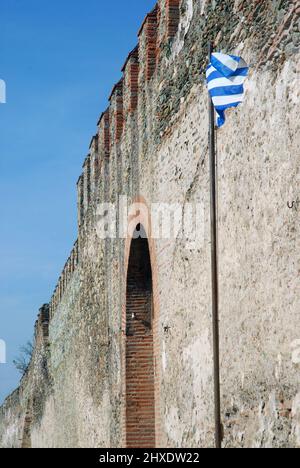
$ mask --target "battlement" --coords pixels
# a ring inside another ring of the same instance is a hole
[[[113,86],[109,99],[109,106],[101,115],[97,124],[97,133],[92,137],[89,148],[89,152],[83,163],[83,170],[78,180],[77,186],[78,226],[79,232],[84,224],[89,208],[94,205],[98,198],[99,186],[102,177],[107,177],[107,173],[103,172],[104,162],[109,163],[112,148],[120,144],[127,129],[126,124],[127,118],[138,112],[139,98],[145,86],[153,80],[156,76],[161,55],[159,51],[165,43],[175,36],[180,19],[179,8],[181,0],[159,0],[151,12],[147,14],[138,32],[138,45],[129,53],[121,70],[123,75],[121,79]],[[60,277],[49,305],[51,319],[62,298],[69,281],[78,264],[79,255],[78,247],[77,241]]]
[[[207,61],[207,46],[210,41],[214,41],[219,50],[232,50],[246,38],[253,40],[257,47],[256,65],[262,65],[267,60],[277,59],[279,54],[283,56],[294,51],[290,42],[292,36],[287,34],[287,30],[292,31],[300,15],[299,2],[288,0],[282,1],[280,13],[265,2],[238,0],[226,9],[222,1],[170,0],[159,0],[146,16],[137,33],[138,43],[128,55],[121,69],[122,77],[113,87],[108,99],[110,105],[101,115],[97,123],[97,131],[91,140],[88,154],[84,161],[82,173],[77,182],[78,227],[79,235],[87,220],[89,211],[97,206],[99,200],[106,202],[100,189],[102,182],[108,188],[115,168],[111,163],[112,158],[122,158],[123,148],[130,139],[132,130],[144,145],[148,144],[149,123],[151,123],[151,139],[158,143],[165,135],[182,102],[195,84],[203,84],[203,78]],[[69,260],[61,276],[50,305],[51,315],[61,298],[70,274],[72,261]],[[196,20],[196,26],[191,29],[192,22]],[[189,35],[190,28],[194,33]],[[78,243],[76,249],[78,259]]]
[[[83,171],[77,183],[78,203],[78,224],[79,230],[83,225],[87,211],[97,198],[99,185],[105,160],[109,160],[113,148],[119,145],[127,130],[127,122],[130,117],[139,111],[139,100],[144,92],[145,87],[158,77],[159,63],[162,57],[161,48],[176,35],[180,18],[180,0],[160,0],[146,16],[138,32],[138,44],[128,55],[121,70],[123,75],[119,81],[114,85],[108,99],[109,107],[101,115],[97,123],[98,129],[97,133],[92,139],[87,157],[83,165]]]
[[[60,277],[50,303],[41,308],[35,330],[35,347],[31,363],[20,387],[0,410],[0,444],[4,447],[153,447],[211,447],[215,444],[213,430],[213,387],[209,213],[208,105],[205,75],[208,59],[208,43],[213,41],[218,51],[240,55],[251,65],[244,104],[228,113],[226,126],[218,132],[218,161],[220,281],[220,367],[222,378],[221,418],[224,429],[223,447],[230,448],[271,447],[300,447],[299,338],[299,221],[297,207],[287,201],[297,200],[299,185],[299,130],[298,126],[300,26],[300,0],[234,0],[159,0],[144,20],[138,32],[137,44],[126,57],[120,78],[112,88],[107,109],[101,114],[89,145],[78,182],[78,239]],[[182,204],[184,218],[192,215],[187,205],[201,206],[201,246],[191,249],[181,232],[174,236],[153,236],[154,215],[141,212],[138,218],[123,210],[119,195],[131,202],[144,200],[147,206],[161,202],[167,205]],[[99,228],[100,219],[108,222],[110,207],[99,210],[101,202],[113,204],[116,209],[111,223],[122,233],[126,219],[142,225],[148,221],[147,240],[113,236],[104,240]]]
[[[41,343],[43,343],[47,342],[49,335],[49,323],[50,319],[49,308],[49,304],[45,304],[40,308],[38,318],[35,324],[35,330],[34,334],[35,342],[35,346],[37,346]]]
[[[110,110],[111,121],[114,123],[111,127],[111,142],[118,143],[122,136],[124,125],[124,111],[123,104],[124,82],[124,77],[118,83],[114,85],[110,97],[109,96],[110,105],[109,112]]]
[[[147,15],[138,33],[139,41],[139,49],[141,53],[144,46],[145,59],[143,79],[150,80],[155,73],[158,54],[157,55],[157,50],[158,43],[157,41],[158,35],[159,8],[157,4],[154,9]]]
[[[95,197],[96,193],[97,186],[98,186],[101,169],[101,162],[99,158],[98,146],[99,138],[98,134],[97,134],[92,138],[89,149],[90,153],[90,195],[93,199]]]
[[[69,257],[65,265],[54,292],[49,305],[49,313],[50,321],[53,316],[57,307],[59,304],[72,277],[78,266],[79,262],[79,246],[78,241],[76,241]]]

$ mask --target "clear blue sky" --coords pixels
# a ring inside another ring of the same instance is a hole
[[[34,323],[40,306],[49,300],[65,261],[77,236],[76,215],[76,182],[92,136],[95,132],[98,117],[107,106],[107,98],[113,85],[121,76],[120,70],[128,53],[137,44],[137,32],[145,14],[153,8],[155,0],[115,0],[108,2],[97,0],[0,0],[0,77],[7,83],[7,105],[0,104],[0,262],[0,339],[6,340],[8,364],[0,365],[0,403],[18,384],[19,376],[12,364],[20,346],[32,338]]]

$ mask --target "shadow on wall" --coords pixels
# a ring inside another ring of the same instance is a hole
[[[153,297],[152,274],[148,242],[143,228],[138,224],[131,246],[128,269],[127,284],[126,329],[126,445],[130,448],[148,448],[155,447],[155,398],[154,365],[153,326]],[[141,232],[141,237],[136,238],[137,232]]]

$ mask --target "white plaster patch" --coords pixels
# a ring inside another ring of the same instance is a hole
[[[16,419],[12,421],[12,415],[11,418],[12,422],[8,424],[6,430],[3,434],[2,444],[2,448],[8,447],[6,448],[14,447],[18,438],[18,422]]]
[[[281,76],[280,86],[282,89],[282,93],[284,93],[286,98],[290,100],[292,104],[298,105],[300,101],[300,62],[299,58],[293,63],[289,61],[285,63]]]
[[[300,339],[293,341],[292,345],[291,343],[292,355],[292,363],[296,365],[299,364],[300,364]]]
[[[277,365],[275,367],[275,376],[277,380],[280,380],[280,378],[282,367],[282,356],[279,352],[277,359]]]
[[[245,374],[243,371],[241,374],[241,385],[242,389],[244,389],[245,381]]]
[[[298,449],[300,446],[300,393],[298,393],[295,398],[293,402],[292,409],[292,414],[294,430],[297,447]]]
[[[76,405],[77,403],[77,413],[81,416],[78,421],[77,432],[77,436],[81,443],[81,447],[84,448],[97,447],[100,440],[101,446],[109,446],[110,443],[107,429],[110,423],[110,413],[111,409],[110,404],[110,395],[108,390],[106,390],[103,395],[102,401],[100,407],[95,407],[93,399],[85,394],[81,391],[77,398]],[[101,421],[101,424],[95,424],[95,421]]]
[[[185,5],[186,9],[184,15],[181,16],[181,19],[178,27],[178,31],[174,42],[173,49],[172,59],[174,59],[180,52],[183,49],[186,35],[188,33],[193,15],[194,11],[193,4],[193,0],[186,0]]]
[[[177,444],[178,442],[180,447],[181,445],[182,436],[184,428],[184,427],[181,422],[178,415],[178,409],[175,407],[171,407],[167,415],[166,416],[165,425],[168,436],[172,441],[177,441]]]
[[[193,374],[193,387],[195,398],[197,402],[197,406],[199,407],[201,402],[201,396],[206,386],[211,375],[212,369],[212,358],[211,347],[209,337],[209,329],[206,329],[196,340],[183,350],[183,358],[186,364],[191,363]]]
[[[31,443],[33,448],[54,448],[56,436],[55,417],[55,402],[53,397],[51,396],[46,402],[42,420],[41,421],[40,425],[31,427]]]
[[[269,396],[269,400],[265,406],[263,401],[261,401],[258,410],[259,430],[257,434],[257,440],[255,444],[254,443],[254,448],[262,448],[262,442],[265,438],[264,447],[272,446],[272,441],[274,437],[273,426],[275,419],[278,419],[278,414],[276,408],[276,395],[274,390]]]

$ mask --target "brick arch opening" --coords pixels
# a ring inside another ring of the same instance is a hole
[[[127,277],[126,316],[126,447],[131,448],[155,448],[155,366],[154,353],[153,324],[153,286],[151,262],[148,241],[142,226],[138,225],[131,244],[129,257]],[[138,232],[142,233],[142,237],[135,238]]]

